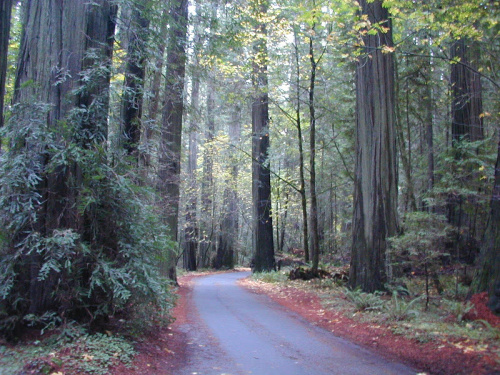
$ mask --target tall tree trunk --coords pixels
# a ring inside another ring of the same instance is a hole
[[[464,39],[461,39],[454,42],[451,49],[451,59],[458,59],[460,62],[451,64],[451,73],[450,77],[452,96],[452,139],[454,143],[464,140],[472,142],[483,139],[484,135],[483,129],[482,108],[482,88],[480,75],[474,72],[479,54],[479,48],[477,44],[472,44]]]
[[[209,267],[215,243],[214,234],[216,218],[214,216],[214,192],[213,169],[214,146],[215,126],[215,88],[212,81],[213,77],[210,77],[207,86],[206,109],[206,116],[207,124],[205,134],[205,138],[203,160],[203,177],[201,191],[201,211],[203,216],[201,221],[204,225],[201,227],[203,235],[200,245],[200,252],[203,256],[200,261],[200,267]]]
[[[319,243],[318,220],[318,213],[316,191],[316,170],[315,166],[316,150],[316,139],[315,135],[316,131],[316,119],[315,110],[314,95],[317,67],[317,62],[315,59],[312,35],[309,39],[309,54],[311,66],[311,72],[309,90],[309,101],[310,123],[310,183],[311,205],[310,215],[311,227],[312,270],[315,271],[318,269],[319,261]],[[314,34],[314,25],[312,31]]]
[[[144,90],[144,83],[146,63],[146,51],[148,36],[149,21],[144,14],[144,4],[134,4],[130,14],[128,36],[124,90],[122,101],[122,123],[123,129],[124,147],[128,155],[133,157],[136,165],[138,165],[139,159],[138,147],[140,141],[143,106]]]
[[[353,239],[349,285],[354,288],[360,287],[367,292],[383,289],[386,280],[385,257],[387,238],[397,233],[397,189],[396,146],[394,118],[394,72],[393,53],[382,53],[382,46],[392,46],[392,31],[387,9],[382,6],[382,1],[361,0],[362,13],[367,16],[371,23],[383,23],[388,29],[386,33],[379,32],[375,35],[364,34],[363,38],[364,44],[364,53],[358,60],[356,85],[357,99],[357,118],[356,167],[354,196]]]
[[[183,265],[186,270],[194,272],[197,268],[197,261],[198,239],[199,232],[197,218],[197,198],[196,175],[198,152],[198,134],[200,130],[198,125],[199,117],[200,75],[198,69],[200,69],[199,58],[202,42],[202,27],[199,20],[200,14],[200,1],[196,0],[195,3],[197,22],[193,22],[195,26],[194,31],[193,53],[194,63],[194,70],[192,74],[191,103],[191,113],[189,125],[189,139],[188,147],[189,149],[187,167],[187,183],[188,187],[187,192],[186,223],[184,233],[185,240]]]
[[[405,111],[406,115],[406,120],[408,132],[408,147],[406,146],[405,139],[405,133],[403,128],[402,111],[398,101],[396,101],[396,127],[395,125],[397,143],[399,147],[399,152],[406,182],[406,190],[404,196],[404,210],[407,211],[410,205],[409,211],[413,212],[417,210],[416,198],[415,197],[413,180],[412,176],[411,153],[410,121],[409,116],[409,77],[407,77],[405,86],[406,107]],[[399,97],[400,93],[399,77],[397,63],[395,60],[395,66],[396,82],[395,86],[396,90],[395,97]]]
[[[424,108],[426,108],[426,113],[425,136],[427,148],[427,191],[430,192],[433,190],[435,181],[434,170],[435,170],[434,155],[434,135],[433,124],[434,120],[433,111],[434,105],[433,101],[432,80],[432,61],[430,56],[424,67],[424,72],[426,79],[426,94],[424,100]],[[433,207],[428,207],[431,212]]]
[[[3,128],[4,118],[3,110],[4,106],[4,101],[6,77],[7,70],[8,52],[9,41],[11,20],[12,0],[1,0],[0,7],[0,128]],[[0,140],[0,150],[1,148],[1,138]]]
[[[269,157],[269,123],[268,100],[268,88],[267,65],[268,61],[267,44],[267,31],[266,24],[258,19],[267,13],[268,1],[252,1],[252,9],[256,18],[255,32],[256,36],[253,47],[253,86],[254,94],[252,106],[252,189],[253,211],[253,250],[254,256],[253,263],[255,272],[270,271],[275,269],[273,230],[271,214],[271,189]]]
[[[452,44],[451,51],[451,58],[460,61],[451,65],[450,77],[452,100],[451,106],[452,124],[452,146],[455,150],[455,159],[460,160],[466,158],[460,150],[460,142],[474,142],[484,138],[482,112],[482,88],[480,75],[475,71],[480,54],[479,45],[464,39],[459,39]],[[464,231],[463,229],[471,225],[471,216],[464,209],[465,198],[463,194],[450,194],[448,198],[448,221],[457,228],[456,249],[456,259],[460,260],[462,251],[469,246],[472,231]],[[464,171],[465,176],[460,181],[463,186],[467,186],[472,180],[471,176],[475,176],[475,170]]]
[[[233,268],[235,263],[235,259],[237,235],[239,227],[238,216],[238,207],[237,203],[238,195],[236,187],[237,183],[239,170],[236,159],[232,158],[232,163],[230,177],[226,183],[226,187],[224,192],[223,209],[223,213],[215,263],[215,268]],[[239,141],[241,134],[241,108],[236,105],[233,109],[232,118],[229,131],[229,136],[231,144],[236,145]]]
[[[301,97],[300,92],[301,88],[300,83],[300,68],[297,31],[298,30],[294,29],[295,56],[296,74],[296,116],[295,120],[297,129],[297,135],[299,151],[299,167],[300,189],[301,202],[303,226],[303,245],[305,258],[305,262],[309,262],[310,258],[309,247],[308,215],[307,212],[307,202],[305,181],[304,164],[303,138],[302,134],[301,113]]]
[[[141,135],[141,145],[143,150],[140,155],[141,170],[143,179],[146,180],[149,175],[149,171],[151,166],[151,159],[153,152],[153,146],[152,142],[153,134],[153,129],[156,125],[162,95],[161,94],[162,75],[164,63],[164,56],[166,45],[165,41],[160,41],[156,53],[155,59],[150,68],[153,77],[150,90],[150,96],[147,114],[148,121]],[[167,32],[167,23],[165,19],[160,26],[160,35],[165,35]]]
[[[165,92],[165,102],[162,113],[162,125],[159,155],[158,180],[158,190],[161,196],[161,202],[164,222],[168,225],[170,237],[177,242],[180,183],[180,169],[182,125],[184,108],[183,101],[183,96],[185,76],[188,11],[188,0],[171,0],[169,12],[170,22],[169,35],[167,47],[167,70]],[[176,261],[172,259],[165,259],[161,266],[161,272],[172,279],[176,279],[175,271]]]
[[[23,29],[15,85],[14,102],[29,105],[35,101],[50,105],[45,119],[47,130],[57,134],[55,141],[60,146],[67,144],[60,126],[67,120],[75,126],[73,137],[81,146],[89,148],[101,143],[107,136],[107,119],[109,95],[109,68],[111,60],[115,19],[117,8],[104,0],[97,0],[92,3],[80,2],[62,3],[56,0],[32,0],[25,3]],[[55,229],[72,229],[81,234],[84,240],[94,239],[77,209],[76,200],[82,173],[74,162],[47,172],[39,184],[39,192],[44,203],[37,212],[37,217],[31,229],[43,236],[51,237]],[[29,259],[30,265],[29,312],[35,314],[46,312],[54,304],[55,298],[53,291],[55,281],[54,276],[39,280],[42,257],[30,251]],[[86,115],[76,119],[70,116],[75,108],[86,111]],[[104,72],[96,73],[96,66],[105,67]],[[41,162],[46,165],[51,162],[46,158]],[[83,71],[85,79],[78,78]],[[40,147],[35,144],[26,147]],[[47,151],[39,150],[40,155]],[[26,85],[27,81],[36,83]]]
[[[493,191],[490,206],[491,209],[488,224],[482,244],[480,258],[480,267],[474,279],[474,283],[472,287],[473,291],[478,292],[487,291],[489,295],[489,306],[496,314],[500,315],[500,222],[500,134],[499,139]]]

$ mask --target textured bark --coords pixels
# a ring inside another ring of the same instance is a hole
[[[253,84],[254,94],[252,106],[252,183],[253,215],[254,228],[253,233],[254,271],[258,272],[275,270],[275,264],[272,219],[270,213],[272,207],[270,174],[268,149],[270,145],[269,134],[268,89],[267,64],[267,31],[265,23],[258,23],[255,27],[257,36],[253,46]],[[252,3],[255,14],[263,14],[267,12],[268,5],[266,1]]]
[[[95,65],[109,66],[111,58],[116,7],[103,0],[96,1],[92,4],[85,2],[64,2],[56,0],[27,0],[25,4],[22,36],[15,85],[14,103],[29,104],[35,102],[49,104],[49,109],[46,119],[47,130],[59,130],[64,120],[74,121],[75,138],[84,145],[101,141],[107,137],[107,95],[109,84],[109,73],[88,82],[80,79],[81,72]],[[85,237],[84,221],[77,211],[76,200],[79,181],[81,177],[78,166],[74,163],[49,172],[39,184],[39,191],[43,199],[43,206],[39,209],[37,219],[32,230],[37,231],[43,236],[50,236],[55,229],[74,229]],[[55,277],[49,277],[42,281],[38,280],[41,258],[36,255],[30,255],[30,303],[29,312],[34,314],[46,312],[54,303],[53,286]],[[71,110],[83,106],[88,110],[88,115],[77,119],[71,118]],[[40,147],[35,144],[26,147]],[[89,52],[94,58],[88,58]],[[76,88],[80,93],[75,95]]]
[[[151,72],[148,73],[153,75],[153,77],[150,89],[150,95],[147,112],[148,123],[141,135],[141,144],[143,151],[141,152],[140,159],[142,176],[146,179],[149,174],[149,172],[151,165],[151,159],[153,152],[152,137],[153,139],[153,129],[156,124],[162,96],[161,88],[162,82],[162,75],[164,63],[165,42],[160,42],[160,43],[156,52],[155,60],[151,63],[150,68]],[[160,35],[166,35],[167,26],[165,19],[160,26]]]
[[[451,50],[451,59],[459,58],[460,63],[451,64],[451,73],[450,77],[452,94],[452,138],[454,142],[462,140],[472,141],[471,142],[483,139],[484,135],[483,129],[482,108],[482,88],[480,75],[474,72],[479,56],[479,49],[477,45],[472,45],[462,38],[453,44]]]
[[[458,59],[459,63],[451,64],[450,78],[452,99],[451,111],[452,119],[452,145],[455,149],[455,158],[459,160],[467,158],[460,150],[459,143],[464,142],[475,142],[483,139],[484,135],[482,113],[482,88],[480,75],[475,72],[480,54],[479,45],[463,38],[454,42],[451,48],[451,59]],[[468,198],[462,194],[450,194],[448,198],[448,221],[457,228],[456,247],[456,256],[459,260],[465,253],[474,254],[476,249],[471,249],[474,227],[474,217],[464,209]],[[469,168],[468,172],[464,170],[461,184],[465,186],[474,181],[475,171]]]
[[[387,9],[383,7],[381,1],[370,2],[361,0],[362,12],[368,16],[371,23],[384,22],[384,26],[389,27],[388,32],[375,35],[364,35],[364,53],[358,61],[356,85],[357,99],[357,114],[356,167],[354,196],[353,239],[349,282],[351,287],[360,287],[367,292],[383,289],[386,280],[385,263],[385,254],[387,246],[387,238],[397,233],[397,193],[396,144],[394,124],[394,66],[392,53],[382,53],[382,45],[392,46],[392,36]]]
[[[148,36],[149,21],[144,15],[144,4],[138,4],[130,12],[127,47],[126,68],[125,72],[124,93],[122,99],[122,119],[124,147],[128,155],[133,156],[136,166],[139,161],[138,147],[140,142],[142,114],[143,110],[144,86],[146,55],[146,51]]]
[[[167,50],[167,70],[165,92],[165,103],[162,113],[162,125],[159,155],[158,188],[162,201],[163,220],[170,228],[170,237],[177,242],[179,201],[179,187],[182,125],[184,108],[183,95],[185,76],[188,9],[188,0],[172,0],[169,12],[171,22]],[[161,266],[163,274],[168,274],[168,268],[175,269],[175,265],[172,260],[168,260]]]
[[[10,32],[11,16],[12,4],[12,0],[1,0],[0,3],[0,128],[4,127],[3,126],[4,120],[3,110],[4,106],[4,100],[6,77],[7,70],[8,50]],[[0,142],[0,149],[1,147],[1,140]]]
[[[489,306],[495,313],[500,315],[500,222],[500,136],[499,138],[498,149],[495,170],[494,186],[490,206],[490,217],[481,248],[480,263],[479,271],[477,272],[473,286],[473,291],[478,292],[487,291],[490,297]]]

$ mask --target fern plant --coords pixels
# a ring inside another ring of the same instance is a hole
[[[418,316],[420,312],[416,308],[418,302],[424,298],[424,296],[420,296],[413,299],[408,302],[405,301],[405,299],[398,297],[398,294],[395,290],[390,301],[384,305],[385,310],[390,320],[394,320],[398,321],[407,320]]]
[[[348,288],[344,288],[344,294],[348,300],[352,302],[355,306],[356,311],[375,310],[381,310],[383,307],[383,301],[379,292],[372,293],[368,293],[362,292],[360,288],[352,290]]]

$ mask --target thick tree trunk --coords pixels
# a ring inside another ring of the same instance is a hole
[[[159,153],[158,190],[161,196],[162,213],[164,222],[168,225],[170,237],[176,242],[178,235],[178,225],[180,170],[182,124],[184,111],[183,96],[185,76],[188,9],[188,0],[171,0],[169,13],[171,24],[167,48],[167,70],[165,92],[165,103],[162,113],[162,123],[160,147]],[[166,259],[161,266],[161,272],[165,275],[175,278],[175,259]]]
[[[477,45],[471,45],[465,39],[461,39],[453,43],[451,50],[451,59],[459,59],[460,63],[451,63],[451,73],[450,77],[452,96],[452,138],[454,143],[463,140],[472,142],[483,139],[484,135],[483,129],[482,108],[482,88],[480,75],[473,71],[477,63],[479,56],[479,47]]]
[[[73,138],[86,147],[100,142],[107,137],[107,125],[109,74],[95,76],[95,66],[109,67],[111,60],[116,7],[104,0],[95,1],[91,4],[84,2],[72,2],[62,3],[56,0],[30,0],[25,3],[22,38],[15,84],[14,102],[20,104],[45,103],[50,106],[46,118],[48,130],[58,134],[54,142],[64,145],[63,132],[58,131],[65,120],[75,126]],[[84,227],[85,222],[78,212],[76,201],[81,175],[78,165],[72,163],[64,168],[59,167],[45,175],[39,185],[39,192],[42,197],[43,205],[37,212],[38,216],[30,230],[38,232],[42,236],[51,237],[55,229],[72,229],[81,234],[84,239],[90,230]],[[42,261],[41,256],[28,254],[30,264],[30,303],[29,312],[34,314],[46,312],[54,303],[55,297],[52,292],[55,281],[53,274],[40,282],[39,273]],[[75,108],[86,109],[86,115],[79,118],[71,118],[72,112]],[[86,79],[79,80],[83,70]],[[36,144],[26,146],[36,148]],[[46,165],[51,160],[43,160]],[[40,154],[47,150],[39,150]],[[35,83],[26,85],[29,81]]]
[[[360,0],[363,12],[372,24],[382,22],[389,28],[387,32],[374,35],[364,34],[364,54],[360,57],[357,68],[356,90],[357,94],[357,151],[354,199],[353,233],[350,276],[349,282],[351,287],[360,287],[367,292],[383,289],[386,278],[385,254],[387,246],[387,238],[397,233],[397,191],[396,144],[394,124],[394,74],[393,53],[382,53],[382,46],[392,46],[392,36],[387,9],[382,6],[382,2],[378,0],[372,2]]]
[[[500,315],[500,222],[500,135],[499,137],[498,149],[495,170],[494,186],[490,205],[491,209],[488,224],[481,248],[480,263],[480,267],[474,280],[473,291],[478,292],[487,291],[490,297],[489,306],[495,313]]]
[[[459,63],[452,63],[450,67],[450,78],[452,98],[451,108],[452,122],[452,146],[455,150],[455,159],[460,160],[468,157],[461,152],[460,143],[478,141],[484,138],[483,124],[482,93],[481,77],[475,71],[480,54],[479,45],[464,39],[460,39],[454,42],[451,48],[451,59],[458,59]],[[473,218],[464,208],[467,198],[462,194],[450,194],[448,198],[448,221],[457,228],[456,249],[456,259],[460,260],[464,251],[470,253],[470,244],[473,237],[473,230],[463,230],[472,226]],[[464,171],[460,182],[464,187],[474,180],[475,171],[469,168],[468,172]]]
[[[253,84],[254,94],[252,106],[252,182],[253,216],[254,227],[253,232],[253,248],[254,256],[253,263],[255,272],[270,271],[275,269],[274,247],[272,219],[270,214],[272,206],[271,199],[271,188],[269,158],[269,116],[268,109],[267,44],[267,31],[265,23],[259,23],[255,26],[256,38],[253,48],[254,55],[253,60]],[[259,1],[252,4],[255,15],[267,13],[268,5],[267,1]]]
[[[139,161],[138,147],[140,142],[142,114],[143,110],[144,87],[144,83],[146,64],[146,51],[148,36],[149,20],[144,17],[144,4],[137,4],[131,11],[128,34],[127,55],[127,59],[125,75],[124,90],[122,101],[122,117],[123,135],[123,145],[128,155],[133,157],[137,166]]]
[[[3,110],[4,106],[4,101],[6,77],[7,70],[8,52],[9,41],[11,20],[12,0],[1,0],[0,5],[0,128],[3,128],[4,118]],[[1,139],[0,141],[0,149],[1,147]]]
[[[162,92],[161,94],[162,77],[164,62],[164,55],[166,46],[164,41],[161,41],[156,52],[156,57],[154,61],[151,65],[149,74],[153,74],[150,90],[150,96],[148,106],[147,117],[148,121],[141,135],[141,145],[143,150],[140,155],[141,171],[144,181],[148,178],[151,165],[151,160],[153,153],[153,129],[156,127],[159,109],[162,102]],[[165,35],[167,31],[167,22],[164,20],[160,27],[160,35]]]

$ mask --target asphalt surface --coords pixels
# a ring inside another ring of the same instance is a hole
[[[246,374],[263,375],[299,375],[368,374],[372,375],[383,374],[416,374],[417,372],[401,364],[390,362],[371,352],[336,336],[329,332],[311,324],[296,314],[280,306],[267,297],[249,292],[236,284],[237,280],[249,276],[249,272],[237,272],[208,276],[197,279],[192,295],[195,311],[191,311],[191,323],[183,327],[189,338],[189,346],[187,364],[177,371],[178,375],[242,375]]]

